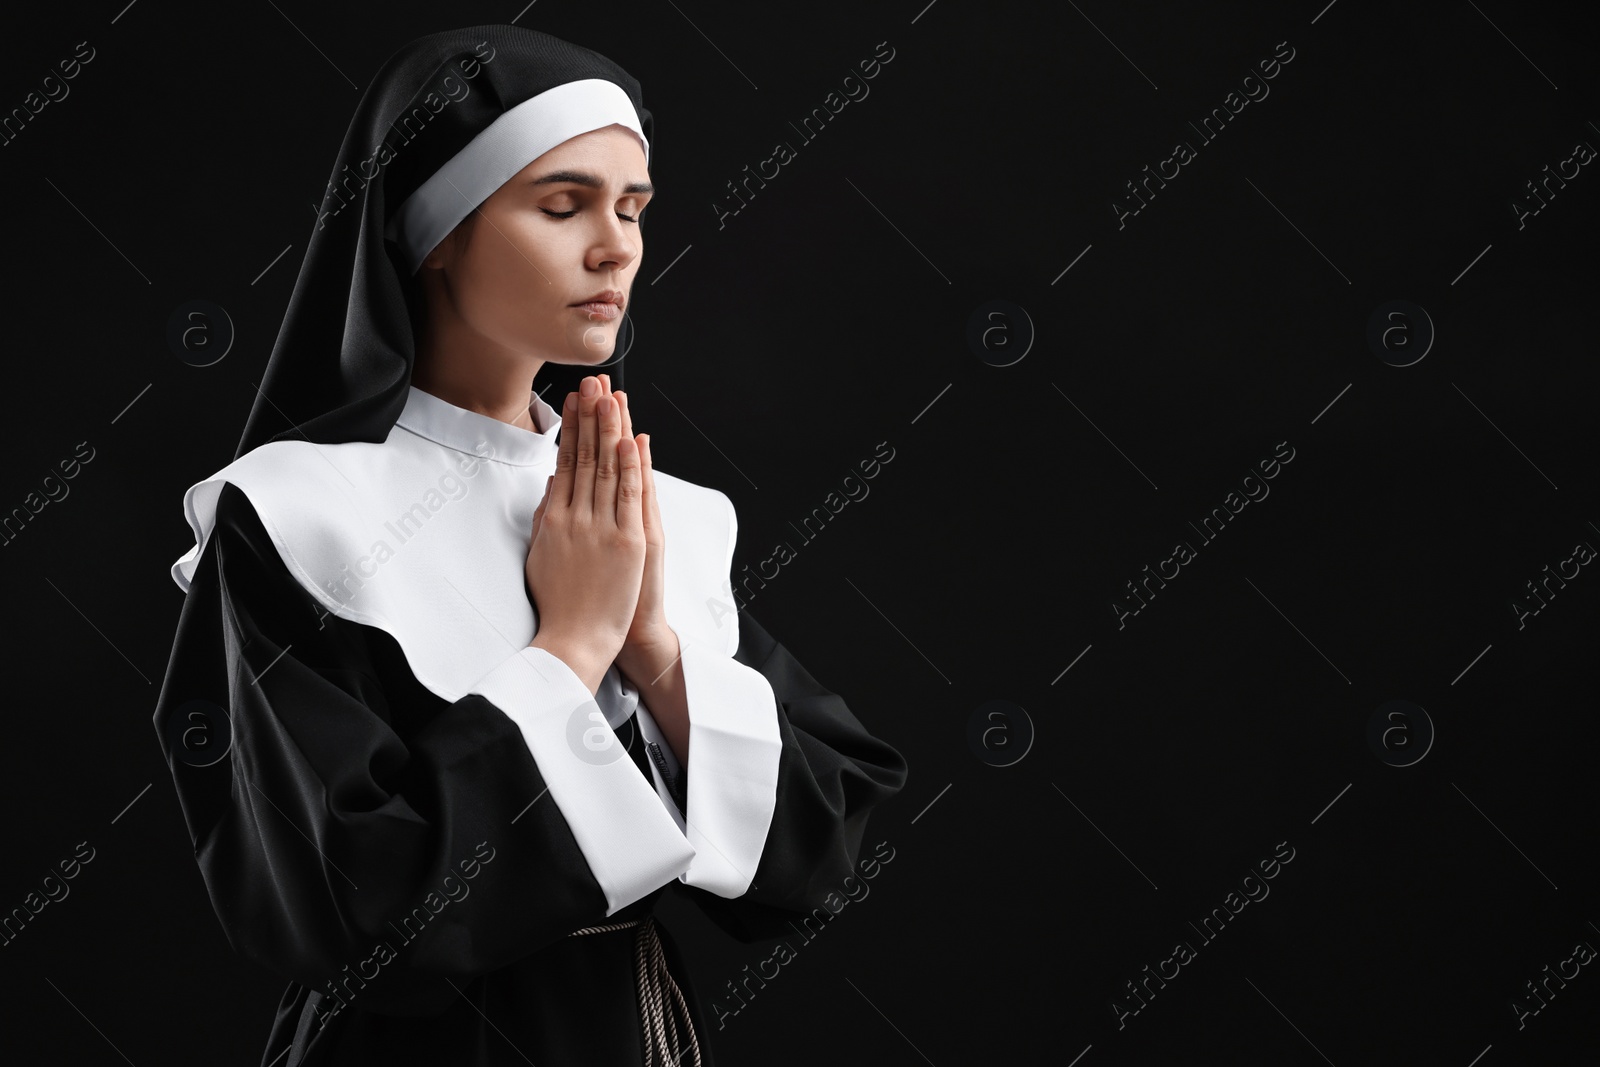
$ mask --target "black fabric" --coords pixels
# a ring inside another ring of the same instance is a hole
[[[397,642],[386,632],[328,614],[288,571],[247,496],[230,482],[220,492],[214,529],[197,564],[154,717],[212,904],[234,949],[288,980],[261,1062],[263,1066],[382,1064],[638,1065],[644,1062],[632,930],[567,937],[575,929],[650,915],[663,891],[684,894],[729,934],[747,942],[787,933],[854,869],[870,809],[902,789],[908,770],[898,751],[868,733],[839,697],[827,691],[745,611],[736,659],[763,672],[777,695],[782,743],[775,816],[749,893],[732,901],[673,880],[612,916],[560,808],[554,803],[515,722],[481,695],[445,702],[414,679]],[[659,928],[670,966],[691,1007],[706,1063],[711,1063],[705,1011],[668,931]],[[398,925],[452,874],[470,889],[404,935]],[[380,941],[395,951],[322,1027],[318,1023],[333,1006],[328,984],[367,971]],[[230,732],[225,755],[204,748],[223,729],[193,702],[210,702]],[[630,756],[648,778],[635,719],[629,722]],[[494,852],[469,880],[460,867],[485,845]]]
[[[548,89],[577,79],[602,78],[618,84],[632,100],[654,160],[656,139],[652,113],[643,106],[640,84],[607,57],[538,31],[515,25],[482,25],[429,34],[402,47],[383,64],[359,102],[330,173],[327,193],[235,458],[270,440],[308,440],[314,442],[383,441],[403,409],[415,359],[414,317],[420,307],[419,288],[399,248],[385,237],[385,224],[407,197],[475,136],[512,107]],[[621,360],[606,366],[614,388],[624,388]],[[393,159],[378,167],[374,155],[382,143],[393,147]],[[560,365],[546,364],[554,377],[562,374]]]

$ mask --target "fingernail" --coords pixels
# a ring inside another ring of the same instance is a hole
[[[576,402],[576,396],[569,392],[564,401],[563,410],[569,412],[573,410]]]
[[[599,386],[595,378],[591,377],[586,377],[582,379],[580,387],[581,392],[584,397],[590,397],[594,395],[598,392]]]

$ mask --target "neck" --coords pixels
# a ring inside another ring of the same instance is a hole
[[[447,318],[440,328],[425,329],[419,341],[410,384],[449,403],[537,433],[529,408],[533,380],[544,361],[503,347],[464,327],[457,319]]]

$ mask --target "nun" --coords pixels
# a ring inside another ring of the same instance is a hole
[[[182,506],[195,543],[170,569],[185,598],[154,718],[209,898],[233,949],[287,980],[261,1056],[262,1067],[371,1064],[712,1065],[706,1002],[691,985],[680,948],[652,916],[667,893],[687,900],[730,936],[748,944],[815,927],[859,861],[870,810],[904,787],[907,765],[734,600],[730,576],[738,519],[726,494],[654,469],[647,434],[635,433],[621,371],[622,342],[641,255],[654,125],[636,80],[604,56],[521,26],[487,25],[425,35],[389,57],[362,98],[345,136],[290,301],[233,461],[188,488]],[[535,389],[540,372],[575,376],[553,406]]]

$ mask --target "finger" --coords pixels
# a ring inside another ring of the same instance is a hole
[[[615,521],[620,464],[618,446],[621,434],[620,407],[612,394],[601,395],[597,404],[597,424],[599,428],[599,441],[593,504],[596,517],[605,517]]]
[[[599,446],[597,421],[595,411],[600,392],[596,386],[594,395],[578,397],[579,429],[572,502],[572,508],[581,515],[593,513],[596,466]],[[585,378],[584,383],[593,382],[594,378]]]
[[[625,530],[639,530],[642,524],[641,501],[642,479],[640,465],[640,453],[632,438],[618,436],[618,453],[620,465],[615,511],[616,521],[619,528]]]
[[[640,508],[642,527],[647,534],[652,526],[649,498],[646,494],[650,481],[650,473],[648,467],[648,457],[643,454],[641,442],[633,433],[627,395],[625,391],[619,390],[612,394],[621,402],[622,437],[633,443],[635,452],[640,454],[641,478],[641,490]]]
[[[554,475],[547,477],[543,494],[535,510],[532,522],[532,529],[536,536],[544,514],[551,498],[551,492]]]
[[[558,432],[558,449],[555,473],[547,499],[553,499],[556,509],[564,509],[571,506],[575,481],[576,455],[579,435],[578,396],[577,392],[568,392],[563,404],[561,428]]]
[[[649,434],[641,434],[642,510],[643,520],[646,532],[654,532],[659,525],[659,517],[650,448]]]
[[[598,376],[601,382],[602,388],[602,395],[607,395],[613,393],[608,373],[603,373]]]

